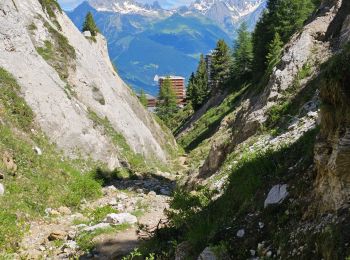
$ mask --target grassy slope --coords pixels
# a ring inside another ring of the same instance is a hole
[[[10,251],[15,250],[20,237],[26,229],[25,224],[31,219],[44,215],[45,208],[63,205],[73,207],[78,206],[81,200],[94,198],[100,195],[100,183],[95,180],[93,170],[97,165],[80,160],[73,161],[65,158],[33,123],[34,116],[31,110],[20,95],[20,87],[12,76],[0,67],[0,85],[1,89],[0,98],[0,154],[2,158],[6,152],[13,158],[17,166],[17,170],[9,169],[0,157],[0,172],[4,173],[5,195],[0,197],[0,204],[2,209],[0,213],[0,251]],[[37,155],[33,149],[36,145],[43,151],[43,155]]]

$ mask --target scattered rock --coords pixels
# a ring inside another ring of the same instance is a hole
[[[0,179],[4,179],[4,175],[1,171],[0,174]]]
[[[65,215],[70,215],[71,213],[71,211],[68,207],[62,206],[57,209],[57,210],[60,214]]]
[[[170,196],[171,195],[171,191],[170,190],[165,188],[161,188],[160,191],[161,194],[166,196]]]
[[[108,205],[113,206],[117,205],[118,204],[116,199],[114,198],[112,198],[108,203]]]
[[[48,236],[48,240],[50,241],[59,240],[64,240],[67,234],[66,232],[59,230],[57,230],[53,232]]]
[[[241,230],[238,230],[236,234],[237,236],[237,237],[241,238],[244,237],[245,233],[245,230],[243,229],[239,229]]]
[[[17,166],[14,160],[12,155],[10,153],[6,152],[4,152],[3,157],[3,162],[7,170],[11,172],[11,173],[15,173],[17,170]]]
[[[45,246],[41,245],[39,248],[40,251],[45,251],[46,250]]]
[[[143,193],[143,189],[140,188],[136,190],[136,192],[142,194]]]
[[[40,155],[38,156],[42,155],[42,150],[38,147],[37,146],[33,148],[33,149],[37,155]]]
[[[84,31],[83,34],[85,37],[92,37],[92,35],[90,31]]]
[[[216,260],[217,258],[213,252],[210,248],[211,247],[206,247],[203,251],[199,256],[197,260]]]
[[[148,194],[148,196],[156,196],[156,192],[154,191],[150,191]]]
[[[89,232],[94,231],[98,229],[104,229],[110,227],[110,224],[108,223],[100,223],[93,226],[90,226],[83,229],[83,231],[87,231]]]
[[[266,253],[266,257],[271,257],[272,256],[272,252],[270,251],[269,251]]]
[[[115,186],[111,185],[111,186],[104,187],[102,190],[102,191],[104,195],[111,195],[117,191],[117,188]]]
[[[71,240],[68,241],[64,244],[62,248],[67,248],[72,249],[74,250],[79,248],[79,247],[75,241]]]
[[[128,196],[127,195],[123,193],[120,193],[115,197],[119,200],[123,200],[128,199]]]
[[[112,224],[125,224],[123,223],[133,224],[137,222],[137,220],[136,216],[132,215],[129,213],[118,213],[120,214],[114,213],[110,213],[112,214],[108,214],[104,220],[104,222]]]
[[[176,247],[175,254],[175,260],[183,260],[188,259],[189,253],[191,250],[191,244],[187,241],[183,241]]]
[[[250,252],[251,256],[255,256],[256,252],[255,250],[250,250]]]
[[[265,200],[264,205],[265,209],[268,205],[276,204],[279,204],[287,197],[288,193],[287,188],[287,184],[283,184],[283,185],[278,184],[278,185],[273,186],[269,192],[266,199]]]
[[[258,224],[260,229],[264,228],[264,223],[260,222]]]
[[[5,191],[5,189],[4,185],[0,183],[0,196],[4,195]]]

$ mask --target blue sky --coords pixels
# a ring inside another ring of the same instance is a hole
[[[193,1],[191,0],[158,0],[158,1],[162,7],[167,8],[177,7],[183,5],[187,5]],[[82,2],[85,0],[58,0],[58,1],[64,10],[69,10],[73,9]],[[154,2],[154,0],[135,0],[143,3],[150,3]]]

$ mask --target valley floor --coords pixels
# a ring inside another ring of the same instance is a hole
[[[84,202],[76,212],[72,212],[68,207],[62,207],[55,209],[47,209],[47,217],[43,220],[32,222],[29,229],[21,243],[17,257],[29,259],[69,259],[77,257],[81,259],[120,259],[131,252],[138,254],[134,249],[149,235],[146,230],[151,231],[163,224],[166,218],[164,211],[168,206],[168,198],[175,185],[174,176],[158,172],[159,175],[155,175],[142,179],[114,181],[103,188],[103,197],[94,201]],[[130,213],[124,222],[116,225],[107,223],[105,217],[111,213]],[[137,216],[137,224],[133,222],[132,216]]]

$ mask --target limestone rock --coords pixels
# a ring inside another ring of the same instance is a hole
[[[0,196],[4,195],[5,191],[5,189],[4,185],[0,183]]]
[[[245,230],[243,229],[241,229],[237,231],[236,236],[240,238],[244,237],[245,233]]]
[[[85,231],[89,232],[94,231],[98,229],[105,229],[110,227],[110,224],[108,223],[98,223],[100,224],[96,224],[96,225],[83,228],[83,231]]]
[[[54,24],[44,11],[39,0],[22,0],[16,2],[16,6],[10,1],[0,1],[0,10],[7,10],[0,14],[0,34],[3,38],[0,42],[0,66],[14,76],[21,87],[21,92],[24,98],[35,114],[35,122],[48,137],[54,143],[70,157],[74,158],[79,155],[106,163],[111,170],[118,166],[119,149],[104,132],[102,128],[96,127],[96,123],[90,118],[90,112],[94,112],[99,118],[107,118],[113,128],[124,137],[131,150],[144,155],[147,160],[155,157],[164,163],[169,156],[165,148],[167,144],[172,147],[176,146],[175,140],[164,132],[152,116],[140,103],[137,98],[114,70],[109,57],[105,38],[100,34],[95,37],[96,42],[88,41],[64,12],[57,12]],[[37,52],[37,48],[44,46],[45,41],[54,42],[53,30],[59,31],[67,40],[67,44],[75,50],[75,55],[69,57],[67,64],[63,61],[59,69],[48,62]],[[58,73],[61,68],[67,71],[68,77],[63,80]],[[92,89],[94,84],[98,90],[98,103]],[[29,24],[34,24],[37,30],[27,30]]]
[[[274,204],[278,204],[282,202],[287,197],[288,193],[287,188],[287,184],[283,184],[283,185],[278,184],[278,185],[273,186],[269,192],[266,199],[265,200],[264,205],[265,209],[268,205]]]
[[[84,31],[83,34],[85,37],[91,37],[92,35],[90,31]]]
[[[216,260],[217,258],[213,252],[210,248],[211,247],[206,247],[203,251],[199,256],[197,260]]]
[[[137,218],[129,213],[118,213],[120,214],[114,213],[110,213],[112,214],[108,214],[104,220],[105,223],[116,224],[118,224],[117,225],[126,223],[129,224],[134,224],[137,222]]]
[[[69,215],[71,214],[71,210],[67,207],[62,206],[57,209],[57,210],[60,214],[65,215]]]
[[[183,241],[176,247],[175,254],[175,260],[184,260],[188,259],[188,257],[192,247],[191,248],[191,244],[187,241]]]
[[[17,166],[14,160],[12,155],[10,153],[6,152],[4,152],[3,157],[3,162],[7,170],[11,172],[11,173],[15,173],[17,170]]]
[[[42,155],[42,150],[38,147],[37,146],[33,148],[33,149],[37,155],[40,155],[38,156]]]
[[[64,240],[66,237],[67,233],[65,231],[57,230],[55,231],[54,231],[48,236],[48,240],[50,241],[59,240]]]

